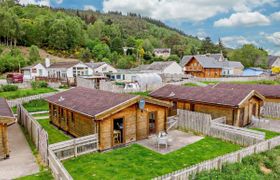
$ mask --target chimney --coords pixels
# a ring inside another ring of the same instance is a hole
[[[51,63],[50,65],[50,60],[48,56],[45,58],[45,66],[46,68],[50,67]]]

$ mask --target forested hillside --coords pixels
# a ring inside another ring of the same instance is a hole
[[[5,0],[0,3],[0,43],[4,46],[15,47],[20,46],[33,47],[30,56],[23,56],[19,50],[13,48],[9,51],[1,52],[6,48],[0,47],[0,72],[4,72],[16,70],[20,67],[34,63],[35,59],[40,59],[37,52],[39,48],[46,50],[50,54],[68,58],[76,58],[85,61],[105,61],[119,68],[128,68],[136,66],[142,63],[149,63],[153,61],[159,61],[163,59],[154,57],[153,52],[154,48],[171,48],[172,54],[168,60],[173,60],[178,61],[185,55],[193,54],[216,53],[222,51],[226,54],[226,50],[221,41],[217,45],[213,44],[210,38],[201,41],[197,38],[185,34],[181,31],[170,27],[159,21],[133,14],[123,15],[118,12],[103,13],[91,11],[86,11],[66,9],[53,9],[46,7],[42,7],[31,5],[25,7],[15,4],[13,0]],[[128,51],[128,55],[124,55],[123,47],[130,47],[134,49]],[[235,56],[235,59],[240,57]]]

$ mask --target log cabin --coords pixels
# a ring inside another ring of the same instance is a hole
[[[50,118],[51,123],[66,132],[75,137],[80,137],[93,134],[98,134],[99,150],[101,151],[124,145],[139,140],[147,138],[162,131],[166,131],[168,110],[172,105],[171,103],[148,97],[143,97],[127,94],[120,94],[98,90],[78,87],[64,92],[59,93],[53,96],[45,98],[49,102]]]
[[[265,102],[280,103],[280,85],[269,85],[251,84],[236,84],[224,83],[220,83],[212,87],[215,88],[232,89],[238,89],[251,90],[255,90],[262,94],[265,98]]]
[[[4,98],[0,98],[0,159],[4,159],[9,158],[10,153],[8,141],[8,126],[12,125],[16,120],[7,102]]]
[[[206,113],[211,115],[213,119],[221,117],[226,117],[226,124],[243,127],[251,123],[252,116],[259,117],[260,113],[260,109],[263,104],[264,97],[256,91],[252,90],[244,90],[238,89],[234,90],[228,89],[223,89],[207,87],[188,87],[171,85],[167,85],[149,94],[151,97],[171,102],[173,103],[173,107],[170,110],[170,115],[176,115],[177,109],[183,109],[198,112]]]
[[[180,63],[184,70],[185,74],[189,74],[196,77],[205,78],[218,78],[222,76],[222,64],[212,57],[207,56],[203,55],[197,55],[195,56],[184,56]]]

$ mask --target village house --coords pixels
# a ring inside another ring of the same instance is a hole
[[[4,98],[0,98],[0,160],[3,159],[5,159],[9,157],[10,149],[9,151],[8,136],[8,126],[9,126],[15,123],[16,119],[13,114],[8,104]]]
[[[53,63],[48,66],[46,66],[48,70],[48,77],[50,78],[54,78],[58,79],[62,81],[67,81],[69,84],[73,84],[75,82],[75,78],[79,76],[86,76],[93,75],[93,70],[87,65],[86,64],[79,61],[68,61],[66,62],[59,62]]]
[[[86,63],[86,65],[90,67],[93,71],[94,73],[103,74],[103,75],[106,74],[117,73],[117,69],[110,65],[104,62],[99,62],[93,63],[95,62],[89,62],[91,63]]]
[[[183,71],[187,74],[197,77],[204,78],[218,78],[222,76],[222,67],[220,63],[214,59],[214,58],[203,55],[197,55],[193,56],[184,56],[181,61],[180,63],[183,68]]]
[[[47,98],[45,100],[49,102],[50,116],[51,123],[75,137],[79,137],[94,134],[98,134],[99,148],[101,151],[109,149],[147,138],[152,135],[166,130],[167,124],[168,108],[172,106],[170,103],[148,97],[145,98],[138,96],[127,94],[119,94],[87,88],[77,87]]]
[[[159,49],[154,49],[153,54],[156,56],[154,57],[159,57],[164,59],[168,59],[166,58],[170,57],[171,53],[171,49],[167,48],[157,48]]]
[[[280,67],[280,57],[279,56],[275,56],[269,55],[268,59],[269,67],[270,68],[276,67]]]
[[[171,85],[167,85],[151,93],[150,96],[162,100],[168,101],[173,103],[173,106],[170,110],[170,115],[175,115],[177,110],[177,109],[181,109],[204,113],[210,114],[213,119],[222,117],[226,117],[226,124],[243,127],[251,123],[252,116],[259,117],[260,115],[260,110],[263,103],[264,98],[261,94],[256,91],[252,90],[234,89],[227,89],[206,87],[188,87]]]
[[[177,74],[183,74],[183,72],[182,68],[177,62],[173,61],[156,61],[151,64],[147,66],[143,69],[141,70],[144,72],[151,72],[161,74],[161,75],[168,74],[172,75]]]
[[[222,76],[241,76],[243,72],[244,67],[241,62],[235,61],[229,61],[225,58],[224,58],[223,54],[206,54],[206,55],[184,56],[180,63],[181,65],[184,69],[185,74],[190,74],[196,77],[216,78]]]
[[[254,90],[258,92],[264,96],[265,98],[265,102],[269,102],[280,103],[280,86],[278,85],[266,85],[242,84],[236,84],[224,83],[220,83],[212,87],[215,88],[217,88],[237,90],[239,89],[248,90]]]
[[[24,80],[33,80],[37,77],[48,77],[48,71],[47,69],[43,64],[39,63],[31,66],[29,66],[25,67],[21,69],[21,72],[23,75]]]

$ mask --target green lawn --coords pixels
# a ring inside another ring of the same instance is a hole
[[[202,83],[209,85],[214,85],[219,83],[219,81],[199,81]]]
[[[20,89],[16,91],[4,92],[0,92],[0,97],[3,97],[7,99],[15,99],[23,97],[25,97],[34,95],[53,92],[57,91],[51,88],[39,88],[37,89]]]
[[[34,114],[31,116],[36,117],[45,117],[49,116],[49,113],[43,113],[41,114]]]
[[[49,144],[52,144],[68,140],[72,139],[71,138],[63,133],[63,132],[59,130],[51,124],[50,123],[49,119],[45,119],[41,120],[38,120],[38,121],[43,128],[43,129],[47,131],[49,140]]]
[[[256,81],[236,81],[230,82],[228,83],[237,84],[257,84],[272,85],[280,85],[280,81],[278,80],[260,80]]]
[[[35,112],[44,111],[48,111],[49,109],[49,107],[48,102],[42,99],[37,99],[39,100],[33,100],[27,103],[24,103],[23,105],[25,109],[29,112]],[[12,109],[15,114],[16,112],[16,107],[13,107]]]
[[[165,155],[162,155],[151,150],[145,148],[137,144],[134,144],[128,147],[113,150],[108,152],[88,154],[77,158],[65,161],[64,165],[75,180],[94,179],[150,179],[154,177],[166,174],[176,170],[196,164],[200,162],[214,158],[240,149],[240,146],[226,142],[210,137],[205,137],[205,138],[195,143],[178,150]]]
[[[209,172],[204,172],[199,174],[195,179],[198,180],[276,180],[280,179],[280,147],[278,147],[274,149],[260,154],[257,154],[244,158],[241,163],[230,164],[223,167],[221,171],[219,170],[213,170]]]
[[[266,134],[266,139],[270,139],[280,135],[280,133],[267,130],[258,128],[251,128],[251,129],[263,132]]]
[[[193,87],[198,86],[197,84],[193,83],[185,83],[184,86],[189,86]]]
[[[135,92],[129,94],[144,96],[149,96],[149,93],[151,92],[146,91],[148,92]]]
[[[31,175],[23,177],[18,178],[17,180],[52,180],[55,178],[52,175],[51,171],[48,169],[41,171],[38,173]]]

